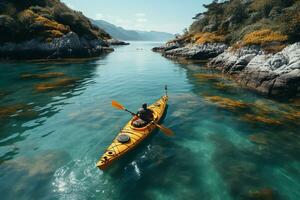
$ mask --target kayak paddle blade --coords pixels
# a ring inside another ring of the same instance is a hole
[[[174,134],[174,132],[170,129],[162,125],[156,124],[155,124],[165,135],[169,136],[173,136]]]
[[[117,109],[121,110],[125,110],[125,107],[119,103],[113,100],[112,102],[112,106]]]

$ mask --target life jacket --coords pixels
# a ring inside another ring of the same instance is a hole
[[[150,122],[152,120],[153,116],[152,111],[149,109],[140,108],[137,113],[137,114],[139,117],[141,119],[147,122]]]

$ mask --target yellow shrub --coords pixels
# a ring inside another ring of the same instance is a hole
[[[18,18],[21,23],[28,23],[32,21],[36,16],[36,14],[32,11],[28,9],[27,9],[23,11],[18,14]]]
[[[20,14],[25,17],[30,17],[35,16],[35,14],[32,10],[28,9],[25,10]]]
[[[193,40],[194,40],[196,44],[215,43],[224,42],[225,40],[224,36],[220,35],[216,35],[215,33],[203,32],[199,33],[198,33],[193,36]]]
[[[242,45],[244,46],[249,45],[265,45],[272,42],[282,42],[287,41],[288,37],[289,36],[276,32],[275,32],[269,29],[265,29],[263,30],[255,31],[251,33],[245,35],[242,41]]]
[[[168,41],[167,44],[169,44],[175,42],[188,42],[186,43],[190,42],[192,35],[190,34],[186,34],[188,35],[181,36],[179,37]]]
[[[46,32],[50,34],[49,35],[53,38],[58,38],[63,36],[64,34],[61,32],[57,30],[49,30]]]
[[[62,33],[66,33],[69,32],[69,29],[62,24],[55,22],[57,21],[50,20],[44,17],[40,16],[36,17],[35,20],[36,22],[41,24],[46,28],[52,30],[56,30]]]

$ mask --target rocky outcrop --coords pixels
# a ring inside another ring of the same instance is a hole
[[[226,44],[220,43],[216,43],[196,44],[181,45],[178,43],[173,42],[175,43],[170,43],[160,47],[157,47],[153,48],[153,51],[159,52],[163,53],[161,54],[166,57],[175,59],[180,58],[189,59],[200,60],[204,60],[215,57],[222,53],[228,48]]]
[[[92,57],[102,55],[100,54],[112,51],[114,50],[108,47],[107,43],[100,39],[95,39],[91,40],[86,37],[79,37],[75,32],[70,32],[65,35],[59,38],[55,38],[50,42],[43,41],[38,39],[34,39],[27,41],[19,43],[15,43],[9,42],[0,45],[0,58],[5,59],[34,59],[40,58],[54,59],[59,58],[82,57]]]
[[[123,41],[115,39],[109,39],[105,41],[110,45],[129,45],[130,43]]]
[[[226,51],[210,61],[208,65],[210,67],[220,69],[225,73],[230,75],[240,83],[260,93],[275,97],[284,96],[294,96],[300,94],[300,43],[296,43],[288,46],[281,51],[275,54],[267,54],[257,46],[245,47],[235,51],[231,49]]]
[[[164,52],[175,49],[182,47],[184,45],[179,44],[181,43],[175,42],[169,42],[163,45],[158,47],[154,47],[152,50],[152,51],[157,52],[163,53]]]

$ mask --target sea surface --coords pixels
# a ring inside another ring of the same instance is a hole
[[[193,199],[212,200],[255,199],[277,199],[300,200],[300,100],[294,99],[277,101],[263,97],[238,85],[218,72],[206,68],[204,62],[171,61],[150,50],[159,43],[143,42],[136,42],[128,46],[115,47],[115,52],[99,58],[55,61],[32,61],[0,62],[0,188],[1,200],[65,199],[80,200],[88,199],[107,200],[153,200]],[[159,131],[155,132],[137,148],[103,172],[96,168],[97,161],[119,131],[132,116],[111,107],[111,100],[117,100],[134,112],[144,103],[152,103],[164,94],[164,87],[167,83],[169,90],[169,104],[166,116],[162,123],[176,132],[173,137],[166,136]]]

